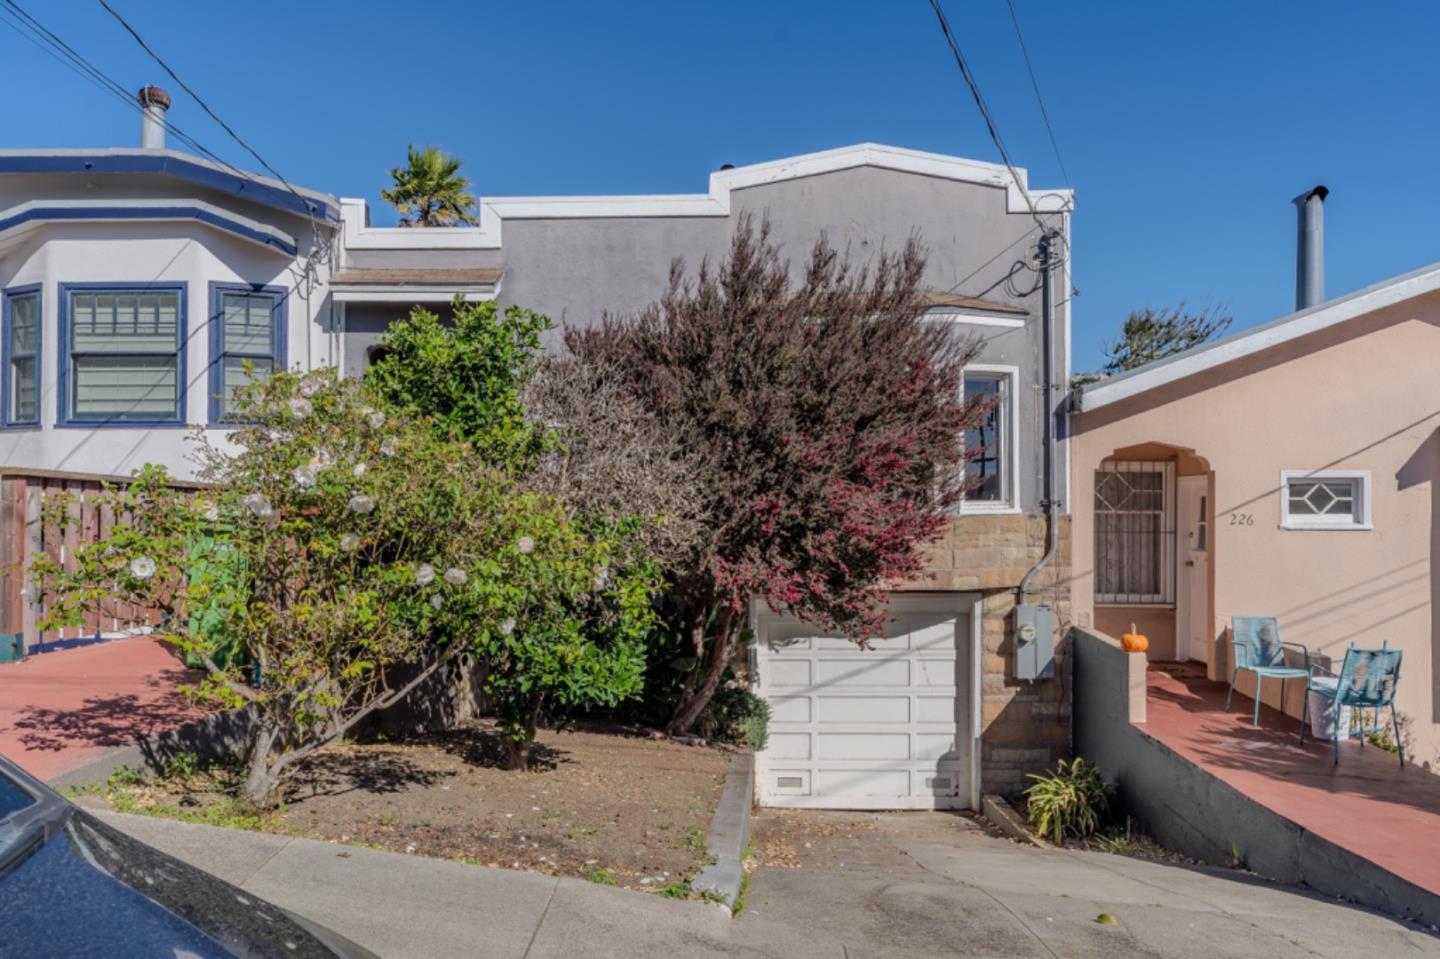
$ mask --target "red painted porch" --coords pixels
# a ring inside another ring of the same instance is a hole
[[[1143,731],[1251,799],[1307,830],[1432,893],[1440,894],[1440,776],[1407,762],[1403,770],[1394,754],[1350,740],[1341,744],[1339,765],[1334,764],[1332,744],[1309,739],[1300,746],[1298,721],[1262,705],[1260,727],[1251,724],[1253,701],[1236,693],[1233,710],[1225,711],[1226,685],[1186,674],[1184,667],[1167,672],[1168,663],[1147,673],[1147,716]]]

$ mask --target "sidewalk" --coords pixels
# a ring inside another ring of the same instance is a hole
[[[1017,959],[1092,959],[1135,956],[1150,959],[1305,959],[1387,955],[1440,956],[1440,940],[1413,924],[1233,872],[1184,867],[1103,854],[1038,849],[995,838],[969,818],[939,813],[796,813],[814,827],[793,868],[761,868],[749,895],[749,908],[732,922],[720,908],[586,883],[339,845],[99,811],[98,816],[138,838],[282,906],[314,919],[389,959],[531,959],[769,957],[776,959],[923,959],[958,956]],[[776,813],[761,813],[761,837]],[[1113,925],[1095,922],[1101,912],[1114,916]]]
[[[377,851],[363,848],[92,810],[98,817],[141,840],[285,908],[326,925],[388,959],[591,957],[754,955],[724,943],[731,919],[719,907],[699,902],[683,902],[585,882]]]
[[[115,750],[130,747],[146,736],[181,725],[202,715],[176,691],[176,686],[194,680],[200,673],[185,668],[165,644],[153,639],[138,637],[34,655],[24,662],[0,666],[0,753],[45,781],[85,765]]]

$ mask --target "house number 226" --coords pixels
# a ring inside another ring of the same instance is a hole
[[[1252,514],[1244,513],[1230,513],[1230,526],[1254,526],[1254,519]]]

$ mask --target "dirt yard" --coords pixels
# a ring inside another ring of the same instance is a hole
[[[640,889],[663,890],[686,879],[705,856],[705,839],[731,757],[722,749],[684,745],[611,730],[541,731],[528,773],[500,770],[500,746],[491,729],[478,724],[402,742],[335,745],[316,755],[290,786],[283,809],[264,820],[218,814],[230,805],[220,773],[170,777],[154,784],[112,785],[109,798],[115,808],[241,826],[483,865],[573,876]]]

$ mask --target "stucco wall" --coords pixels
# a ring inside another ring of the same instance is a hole
[[[1094,519],[1092,511],[1094,470],[1111,453],[1146,442],[1165,443],[1205,458],[1213,469],[1211,566],[1213,579],[1211,676],[1229,680],[1227,626],[1232,615],[1277,615],[1283,637],[1340,660],[1348,643],[1378,647],[1383,640],[1406,651],[1397,705],[1411,725],[1416,759],[1435,760],[1440,749],[1436,723],[1433,600],[1440,590],[1429,561],[1440,533],[1433,523],[1440,470],[1440,393],[1431,360],[1440,346],[1440,297],[1430,295],[1073,418],[1075,572],[1074,599],[1077,622],[1084,626],[1105,616],[1093,606]],[[1294,530],[1281,528],[1280,472],[1321,469],[1371,471],[1372,530]],[[1278,701],[1278,685],[1270,683],[1265,701]],[[1299,695],[1286,697],[1298,711]]]
[[[542,312],[558,323],[580,326],[596,324],[606,312],[625,316],[653,303],[666,289],[672,260],[682,259],[693,271],[707,255],[714,263],[724,256],[740,216],[770,217],[774,239],[798,279],[814,240],[823,234],[858,265],[873,264],[881,252],[898,252],[912,235],[920,239],[928,254],[924,285],[1024,307],[1030,312],[1024,327],[964,326],[980,347],[976,362],[1017,367],[1021,504],[1026,511],[1038,508],[1041,413],[1037,400],[1040,362],[1038,278],[1026,263],[1037,227],[1027,213],[1009,213],[1003,188],[873,167],[860,167],[739,189],[733,194],[731,215],[562,219],[505,219],[501,255],[504,275],[498,299],[500,306],[519,305]],[[347,369],[378,336],[369,313],[347,326]],[[1056,362],[1061,378],[1068,367],[1067,303],[1057,313]],[[450,252],[431,265],[492,265],[490,251]],[[347,254],[347,262],[380,265],[375,254]],[[1061,456],[1060,489],[1064,501],[1066,459]]]
[[[56,427],[58,374],[61,354],[58,331],[60,283],[98,282],[183,284],[186,323],[184,412],[187,425],[208,421],[210,282],[251,283],[283,287],[291,292],[286,302],[288,366],[308,368],[326,363],[328,344],[324,334],[329,298],[300,282],[296,259],[194,223],[56,223],[36,229],[0,257],[0,284],[6,288],[41,283],[42,337],[40,427],[0,429],[0,465],[41,470],[123,476],[147,462],[161,463],[182,479],[193,475],[186,426],[154,428],[108,427]]]

